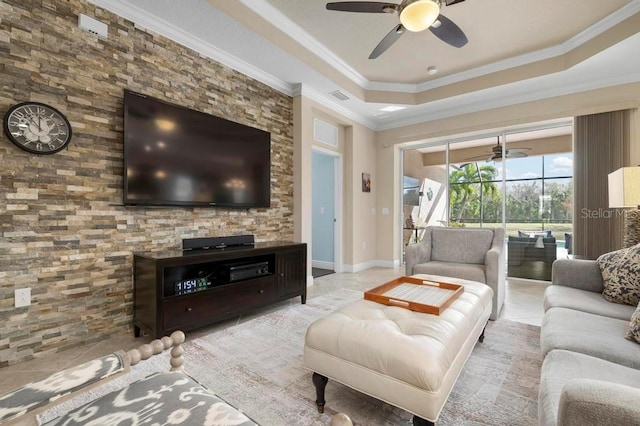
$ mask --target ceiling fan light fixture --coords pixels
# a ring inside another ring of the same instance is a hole
[[[440,5],[438,0],[405,0],[400,6],[400,20],[402,24],[407,30],[415,32],[423,31],[430,27],[437,19],[440,13]]]

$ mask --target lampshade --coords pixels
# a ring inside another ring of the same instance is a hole
[[[623,167],[613,172],[608,175],[608,184],[609,206],[611,208],[636,207],[640,205],[640,166],[636,167]]]
[[[439,1],[435,0],[410,0],[403,2],[401,5],[400,18],[401,23],[407,30],[415,32],[423,31],[431,26],[435,22],[439,15],[440,11]]]

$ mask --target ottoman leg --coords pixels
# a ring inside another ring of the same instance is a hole
[[[486,325],[489,323],[487,322],[484,327],[482,332],[478,339],[481,344],[484,340],[486,327]]]
[[[325,397],[325,388],[328,381],[328,378],[319,374],[314,372],[312,376],[312,381],[316,389],[316,400],[317,408],[319,413],[324,413]]]
[[[436,425],[432,422],[414,415],[413,418],[413,426],[432,426]]]

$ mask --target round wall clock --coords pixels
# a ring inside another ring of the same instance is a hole
[[[60,111],[46,104],[35,102],[25,102],[12,106],[6,113],[3,123],[4,130],[9,139],[17,146],[29,152],[37,154],[53,154],[65,148],[71,140],[72,130],[69,121]]]

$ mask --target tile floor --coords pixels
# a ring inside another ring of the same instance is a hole
[[[47,376],[54,372],[121,349],[125,351],[151,341],[149,337],[134,338],[131,332],[89,346],[77,347],[26,362],[6,367],[0,369],[0,395],[21,385]],[[508,279],[505,302],[500,318],[536,325],[540,325],[543,315],[542,294],[549,283],[516,279]],[[308,288],[308,298],[320,296],[342,288],[347,288],[364,291],[404,274],[404,269],[372,268],[358,273],[344,273],[328,275],[314,279],[314,285]],[[300,303],[300,298],[297,297],[248,314],[188,333],[187,338],[195,338],[251,319],[270,311],[286,306]]]

